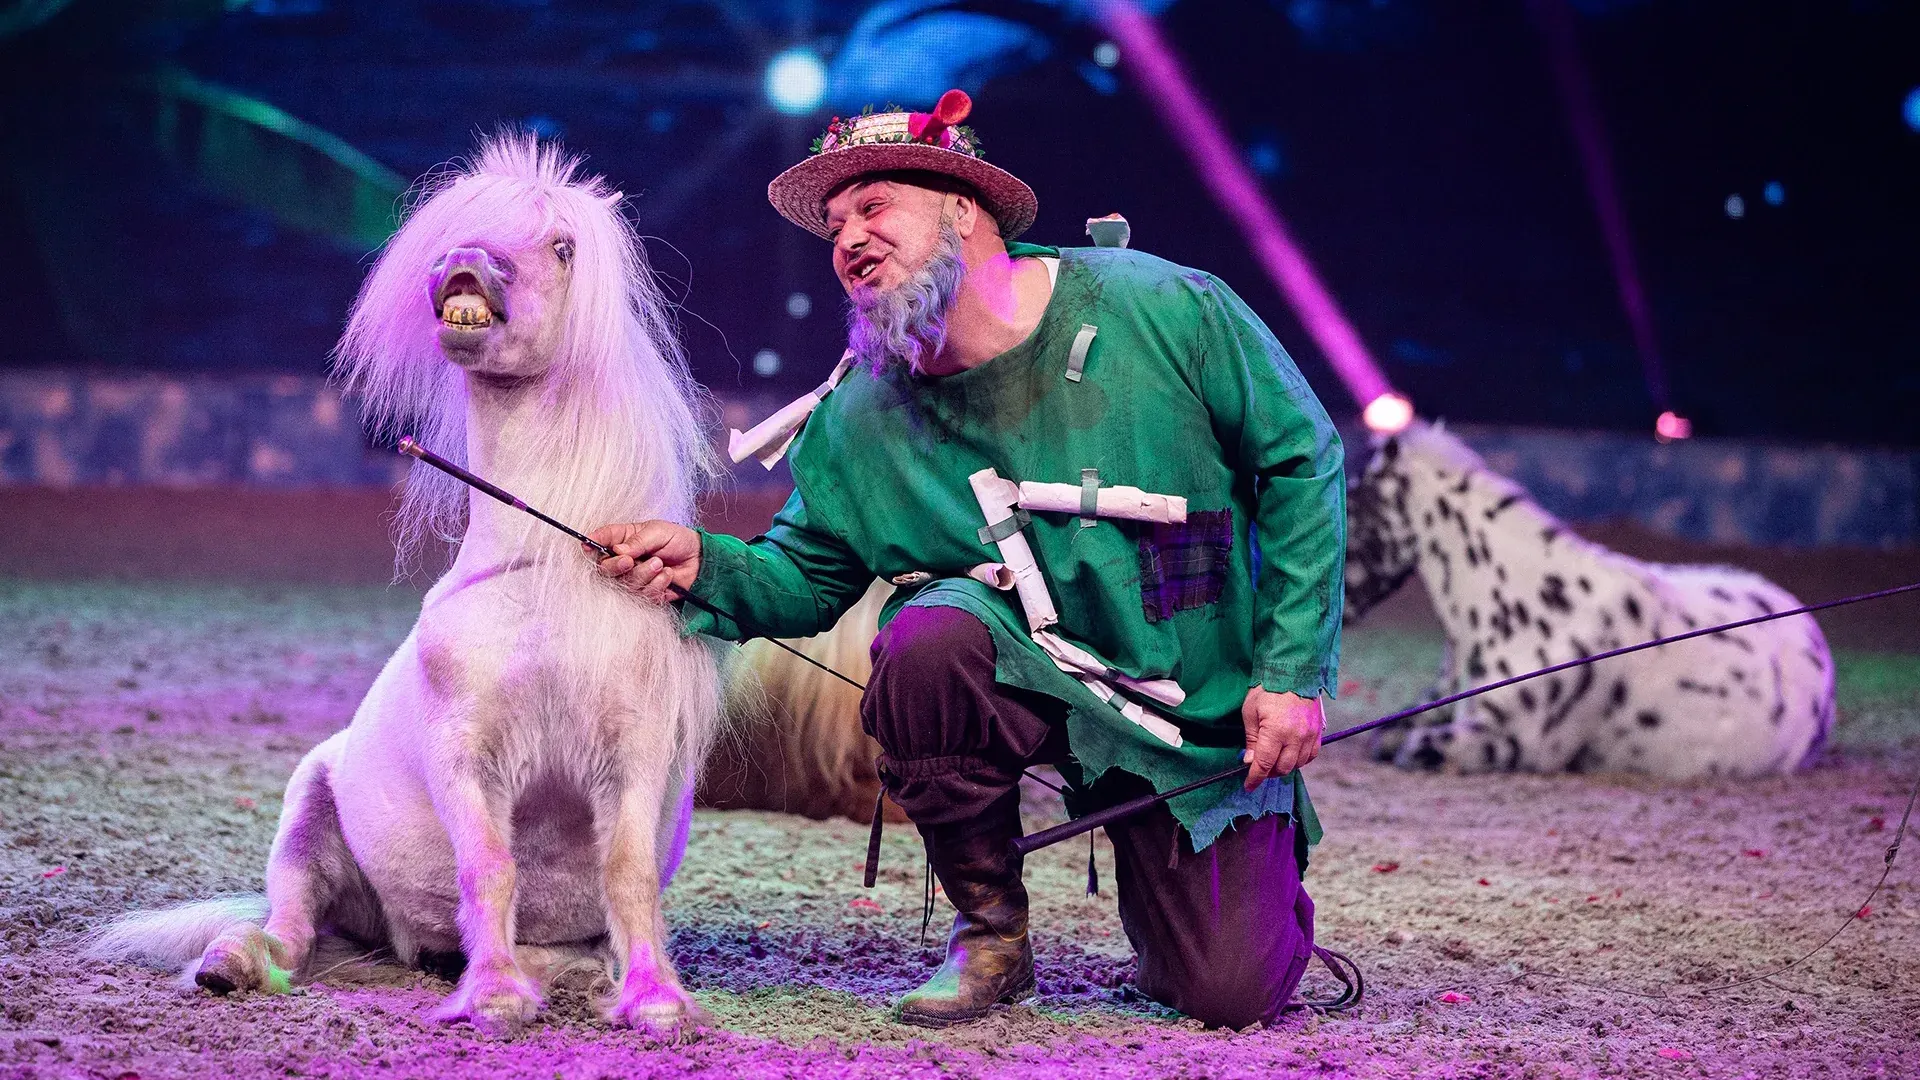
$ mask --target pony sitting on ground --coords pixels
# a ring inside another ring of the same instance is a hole
[[[206,990],[279,989],[309,973],[317,935],[331,933],[413,964],[449,957],[464,972],[436,1015],[499,1033],[519,1028],[540,1010],[546,981],[577,965],[606,970],[616,990],[606,1014],[615,1023],[674,1030],[695,1012],[667,955],[661,896],[685,847],[695,777],[719,721],[721,688],[712,646],[681,634],[674,615],[607,582],[574,540],[416,464],[398,518],[402,557],[433,537],[460,541],[454,564],[426,595],[418,622],[376,679],[349,726],[312,749],[290,779],[261,898],[215,901],[121,919],[94,940],[94,955],[180,965]],[[501,136],[484,142],[473,165],[435,178],[369,274],[337,353],[337,373],[386,433],[408,432],[565,521],[692,520],[696,481],[712,469],[691,384],[636,237],[617,209],[622,196],[532,136]]]
[[[1801,606],[1793,596],[1758,575],[1731,567],[1663,565],[1635,560],[1579,538],[1442,427],[1419,424],[1381,443],[1351,493],[1347,581],[1348,619],[1358,618],[1418,571],[1449,640],[1441,674],[1441,695],[1640,641]],[[1823,633],[1807,614],[1620,657],[1479,696],[1381,733],[1375,756],[1404,765],[1466,770],[1620,770],[1678,779],[1713,775],[1746,777],[1790,773],[1821,744],[1834,718],[1833,664]]]

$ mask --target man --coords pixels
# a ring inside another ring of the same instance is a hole
[[[620,554],[600,569],[658,601],[683,588],[743,621],[689,612],[689,628],[726,637],[810,635],[829,628],[877,575],[900,585],[884,616],[861,720],[885,751],[878,765],[887,791],[916,824],[956,915],[944,966],[900,1003],[902,1021],[934,1027],[970,1019],[1029,994],[1035,984],[1020,861],[1007,846],[1020,832],[1018,777],[1028,765],[1058,764],[1076,813],[1251,762],[1245,785],[1217,784],[1107,830],[1117,853],[1119,905],[1145,994],[1214,1026],[1275,1020],[1297,987],[1312,947],[1312,906],[1299,880],[1318,826],[1296,770],[1316,756],[1337,663],[1344,541],[1342,450],[1333,426],[1285,351],[1238,297],[1212,276],[1123,249],[1053,249],[1012,242],[1037,214],[1032,190],[980,157],[962,120],[970,104],[955,90],[930,114],[886,113],[835,121],[810,157],[774,180],[768,194],[784,217],[832,242],[833,268],[850,298],[850,357],[791,447],[795,492],[766,534],[749,542],[661,522],[608,526],[593,534]],[[1001,481],[1075,485],[1078,501],[1067,510],[995,511],[981,490],[1013,490]]]

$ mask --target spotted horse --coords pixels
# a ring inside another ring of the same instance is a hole
[[[1576,535],[1439,424],[1418,424],[1380,442],[1351,493],[1347,581],[1347,618],[1355,620],[1418,572],[1448,635],[1437,696],[1645,640],[1800,606],[1791,594],[1756,574],[1732,567],[1654,564],[1627,557]],[[1834,717],[1834,664],[1815,619],[1803,615],[1703,637],[1578,668],[1479,696],[1376,735],[1374,756],[1400,765],[1466,771],[1631,771],[1677,779],[1707,776],[1750,777],[1790,773],[1821,745]]]

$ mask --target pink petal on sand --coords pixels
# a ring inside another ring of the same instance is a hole
[[[1490,886],[1490,881],[1483,877],[1477,880],[1477,885],[1482,886]]]
[[[1862,907],[1856,914],[1856,918],[1862,919],[1866,919],[1870,917],[1872,912],[1870,905]]]
[[[235,798],[234,802],[235,808],[244,811],[251,811],[257,809],[257,803],[255,799],[245,796],[240,796]]]
[[[1586,898],[1586,903],[1599,903],[1601,898],[1596,894],[1590,895]]]
[[[1744,850],[1743,854],[1749,857],[1758,858],[1765,858],[1769,852],[1765,849],[1757,848],[1748,848]]]
[[[1352,680],[1342,682],[1338,691],[1342,695],[1349,695],[1363,688],[1360,683]]]
[[[1388,873],[1396,871],[1400,866],[1397,862],[1388,861],[1374,864],[1371,868],[1373,872],[1380,873]]]
[[[849,907],[857,911],[878,913],[883,910],[882,905],[872,900],[865,898],[855,898],[849,902]]]
[[[1453,991],[1447,991],[1438,996],[1437,1000],[1442,1003],[1451,1004],[1464,1004],[1471,1003],[1472,999],[1468,995]]]
[[[1681,1061],[1688,1061],[1693,1060],[1694,1055],[1687,1050],[1669,1047],[1663,1047],[1656,1050],[1657,1055],[1668,1060]]]
[[[1884,817],[1874,816],[1868,819],[1867,827],[1867,831],[1872,832],[1884,831],[1886,824]]]
[[[52,878],[64,874],[67,868],[63,866],[57,866],[42,872],[43,879]]]

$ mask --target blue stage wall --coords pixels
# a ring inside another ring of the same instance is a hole
[[[317,377],[255,375],[219,376],[28,371],[0,373],[0,485],[67,487],[134,485],[173,487],[256,485],[280,488],[385,486],[402,478],[407,464],[394,453],[370,447],[354,410]],[[1898,548],[1920,546],[1920,453],[1706,438],[1662,445],[1645,436],[1614,432],[1493,428],[1475,425],[1455,428],[1497,470],[1526,485],[1547,508],[1572,522],[1631,521],[1678,537],[1709,542],[1763,546]],[[782,402],[757,399],[722,400],[718,411],[728,425],[744,427]],[[751,463],[735,470],[734,485],[745,490],[787,483],[783,470],[770,474]],[[1364,438],[1349,440],[1350,456],[1365,456]]]

